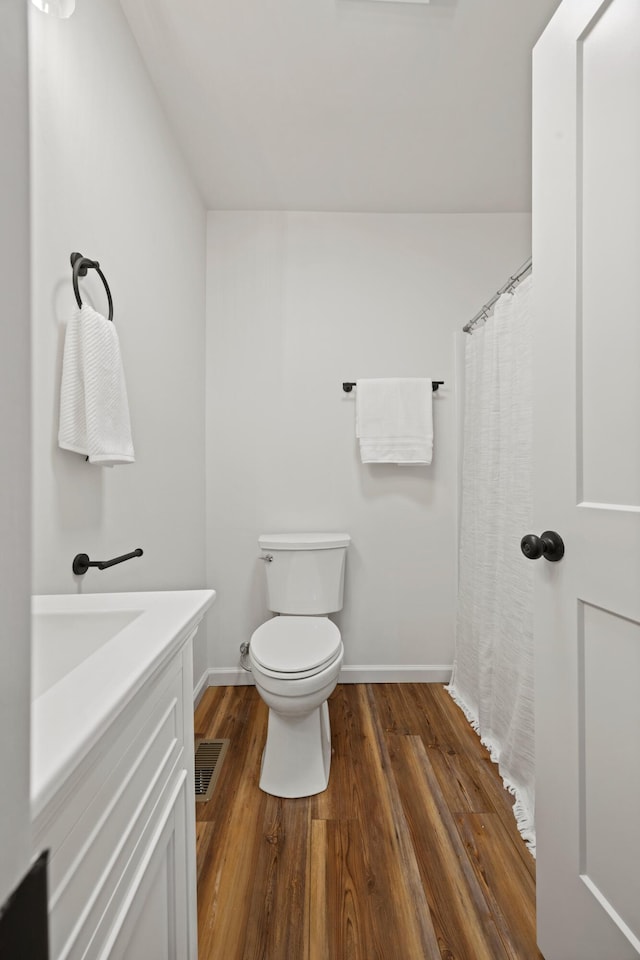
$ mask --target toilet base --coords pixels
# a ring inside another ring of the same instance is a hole
[[[328,706],[326,700],[318,707],[303,716],[286,716],[269,710],[267,739],[263,754],[259,786],[265,792],[274,796],[286,798],[298,798],[310,796],[323,792],[328,786],[331,758],[330,724]]]

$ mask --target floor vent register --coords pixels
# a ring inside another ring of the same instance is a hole
[[[206,802],[210,799],[217,781],[229,743],[228,739],[213,740],[195,739],[195,789],[196,801]]]

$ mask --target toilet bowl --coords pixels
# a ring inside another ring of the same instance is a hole
[[[271,795],[288,798],[310,796],[325,790],[328,784],[331,758],[330,727],[326,701],[335,688],[343,659],[343,647],[338,628],[327,618],[296,616],[280,616],[266,622],[253,633],[249,649],[251,667],[258,692],[269,708],[267,740],[263,754],[260,778],[260,788]],[[300,657],[305,648],[305,640],[310,640],[314,651],[311,657]],[[322,650],[320,663],[317,653]]]
[[[331,738],[327,700],[337,684],[344,654],[340,630],[326,615],[342,608],[345,552],[350,539],[347,534],[277,534],[261,536],[259,541],[266,564],[270,610],[280,614],[265,622],[254,631],[249,646],[249,659],[257,690],[269,708],[268,727],[259,781],[260,788],[271,795],[288,798],[309,796],[322,792],[328,785],[331,760]]]

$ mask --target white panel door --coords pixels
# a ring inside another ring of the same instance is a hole
[[[534,533],[553,528],[563,537],[567,553],[559,563],[537,559],[535,609],[536,675],[536,801],[539,945],[547,960],[630,960],[640,955],[640,3],[636,0],[564,0],[534,51],[534,184],[533,207],[535,418]]]

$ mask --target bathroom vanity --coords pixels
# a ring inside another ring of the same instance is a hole
[[[197,960],[193,726],[192,638],[216,593],[204,591],[38,597],[33,599],[32,814],[34,853],[50,850],[49,889],[50,950],[52,959]]]

